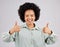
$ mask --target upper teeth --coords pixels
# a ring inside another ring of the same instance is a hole
[[[29,21],[31,21],[30,19]]]

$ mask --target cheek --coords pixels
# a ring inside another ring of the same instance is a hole
[[[24,17],[24,18],[26,22],[28,18],[26,17]]]
[[[27,21],[29,20],[29,17],[24,17],[24,20]],[[35,16],[30,18],[32,19],[30,20],[35,21],[36,17],[35,19]]]
[[[34,16],[34,22],[36,18]]]

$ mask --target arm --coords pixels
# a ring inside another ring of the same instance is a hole
[[[50,30],[47,23],[46,27],[43,28],[44,37],[45,41],[45,43],[50,44],[51,44],[55,43],[56,39],[56,35],[51,31],[51,28]]]
[[[8,33],[4,34],[2,38],[4,42],[5,41],[6,42],[15,41],[16,36],[16,32],[19,32],[20,31],[20,27],[21,26],[17,25],[17,21],[14,26],[12,26],[14,27],[10,29]]]
[[[52,34],[44,34],[45,43],[48,44],[52,44],[56,42],[56,36],[53,32]]]
[[[2,35],[2,39],[4,42],[8,42],[15,41],[15,34],[10,35],[9,33],[6,33]]]

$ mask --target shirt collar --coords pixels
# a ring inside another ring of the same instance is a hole
[[[39,29],[35,23],[34,22],[35,26],[35,27],[29,30],[39,30]],[[27,25],[25,24],[27,23],[24,23],[23,28],[25,28],[29,29]]]

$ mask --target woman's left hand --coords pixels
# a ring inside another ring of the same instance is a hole
[[[51,32],[51,28],[50,30],[48,26],[49,23],[48,22],[44,28],[43,27],[43,32],[49,34],[51,34],[52,30]]]

